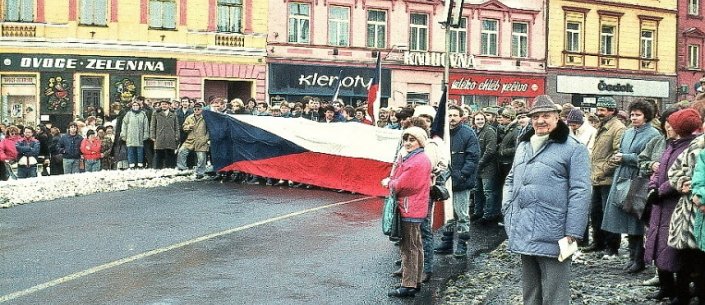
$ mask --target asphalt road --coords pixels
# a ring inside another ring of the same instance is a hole
[[[392,263],[398,256],[398,250],[380,232],[381,199],[327,191],[230,184],[207,181],[181,183],[166,187],[100,194],[36,203],[0,210],[0,303],[5,304],[370,304],[437,304],[436,295],[446,279],[467,270],[472,262],[440,256],[435,278],[415,299],[404,301],[388,298],[385,293],[399,282],[388,274],[397,268]],[[471,253],[492,249],[502,238],[497,229],[479,229],[470,248]]]

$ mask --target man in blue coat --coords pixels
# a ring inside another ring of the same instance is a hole
[[[569,245],[583,238],[584,229],[587,224],[591,194],[590,165],[587,148],[575,139],[570,136],[570,129],[559,117],[559,110],[548,95],[538,96],[529,114],[533,129],[524,135],[519,140],[512,168],[505,182],[503,201],[503,209],[505,220],[505,228],[509,241],[509,251],[521,255],[522,264],[523,304],[569,304],[571,299],[569,282],[570,278],[570,259],[558,260],[560,250],[558,242],[565,237]]]

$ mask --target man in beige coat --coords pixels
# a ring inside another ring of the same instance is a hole
[[[616,255],[620,245],[620,235],[601,230],[604,210],[610,190],[613,178],[614,171],[618,164],[609,161],[619,150],[621,139],[626,127],[616,116],[618,110],[616,105],[616,101],[611,97],[598,97],[596,114],[600,120],[600,126],[597,131],[591,157],[591,176],[593,188],[592,197],[590,219],[591,226],[593,230],[592,239],[592,244],[583,250],[586,252],[605,251],[605,255]]]
[[[197,156],[196,175],[196,179],[200,179],[204,177],[206,162],[206,154],[209,150],[209,137],[207,128],[202,113],[203,103],[198,103],[193,107],[194,112],[185,119],[183,126],[183,130],[188,133],[186,139],[178,151],[177,166],[179,170],[187,170],[186,159],[191,151],[195,151]]]

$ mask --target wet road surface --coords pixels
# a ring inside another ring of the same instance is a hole
[[[435,294],[447,278],[466,271],[472,260],[457,260],[450,257],[439,257],[435,277],[414,300],[403,301],[387,298],[386,292],[399,282],[388,275],[397,268],[393,264],[399,251],[380,232],[381,199],[325,191],[231,184],[207,181],[181,183],[166,187],[100,194],[36,203],[0,210],[0,304],[351,304],[436,304]],[[499,229],[478,229],[470,245],[470,252],[485,251],[495,247],[502,238]]]

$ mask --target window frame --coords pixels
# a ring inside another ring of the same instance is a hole
[[[366,15],[367,19],[366,24],[366,45],[368,48],[383,49],[387,47],[387,19],[388,14],[386,10],[374,9],[368,9]],[[384,14],[384,22],[376,20],[370,20],[370,12],[375,12]],[[383,40],[380,45],[379,36],[381,35]],[[370,33],[371,27],[372,27],[374,33]],[[372,36],[373,40],[370,40],[370,36]]]
[[[216,31],[224,33],[243,33],[244,5],[244,0],[217,0],[216,7]],[[226,20],[222,15],[225,10],[227,12],[227,24],[221,24],[221,22]],[[239,8],[239,17],[237,20],[233,20],[233,18],[236,14],[236,12]],[[238,23],[237,24],[237,28],[232,27],[234,22]],[[239,3],[233,3],[233,1],[239,1]]]
[[[688,3],[688,7],[687,9],[688,15],[696,16],[700,16],[700,0],[689,0]]]
[[[641,29],[640,42],[640,57],[643,59],[654,59],[655,41],[656,31],[652,29]],[[643,33],[651,33],[651,37],[645,37]],[[645,53],[645,49],[648,49],[648,57]],[[648,43],[648,47],[646,47],[647,45]]]
[[[294,2],[290,2],[288,6],[287,31],[287,40],[289,43],[306,44],[311,44],[311,3]],[[307,8],[307,14],[305,15],[299,13],[297,14],[293,14],[292,11],[293,6],[297,6],[298,8],[305,7]],[[292,36],[292,20],[296,22],[296,27],[297,28],[293,29],[295,31]],[[294,40],[291,38],[295,36]]]
[[[177,25],[178,13],[178,4],[176,0],[149,0],[148,7],[148,25],[150,29],[167,30],[175,30]],[[165,8],[169,4],[173,4],[173,20],[168,20],[167,16],[165,16]],[[157,3],[161,4],[160,5],[160,19],[154,19],[153,8],[154,10],[153,4]],[[156,21],[160,21],[160,24],[156,24],[155,20]],[[169,22],[169,24],[165,23]]]
[[[571,52],[582,52],[582,37],[581,39],[582,31],[582,23],[574,21],[567,21],[566,24],[566,43],[565,41],[566,46],[565,50]],[[568,28],[570,24],[574,24],[578,26],[577,30]],[[573,49],[573,44],[577,44],[575,49]]]
[[[410,13],[409,16],[410,20],[409,24],[410,30],[409,28],[409,41],[410,39],[409,48],[410,51],[427,51],[430,49],[429,42],[429,14],[425,13]],[[414,16],[423,16],[425,20],[425,24],[414,24]],[[423,32],[423,35],[420,33]]]
[[[109,4],[108,0],[79,0],[79,25],[88,26],[107,26]],[[103,13],[102,23],[96,22],[96,16],[101,12],[95,12],[98,10],[95,8],[99,7],[96,2],[100,1],[104,1],[103,9],[104,9]],[[86,21],[88,16],[84,16],[84,12],[87,12],[83,9],[87,6],[86,2],[92,2],[92,17],[90,23]]]
[[[699,69],[700,67],[700,46],[698,45],[693,44],[689,44],[687,48],[688,54],[688,69]]]
[[[350,28],[351,11],[350,7],[342,6],[328,6],[328,45],[332,46],[345,47],[350,46],[350,34],[351,26]],[[332,19],[334,9],[346,10],[345,19]],[[339,37],[344,36],[344,41]],[[333,41],[334,37],[339,41]],[[332,28],[335,26],[335,29]]]
[[[34,22],[36,13],[35,15],[36,5],[35,0],[6,0],[4,4],[3,12],[3,21],[10,22]],[[10,18],[15,16],[11,16],[11,10],[17,8],[16,12],[16,18]],[[12,6],[9,2],[13,1]]]
[[[450,29],[451,33],[450,50],[448,50],[452,53],[467,54],[468,37],[467,22],[468,17],[461,17],[459,24],[459,27],[451,27]]]
[[[607,24],[600,24],[600,55],[607,56],[613,56],[617,53],[615,51],[616,49],[617,29],[617,25]],[[609,29],[607,28],[612,28],[612,33],[605,32],[605,29]],[[606,48],[609,47],[609,50]]]
[[[481,48],[480,54],[487,56],[499,56],[499,37],[500,29],[499,20],[495,19],[481,19],[481,38],[480,42]],[[494,30],[485,29],[486,22],[492,22],[495,26]],[[494,42],[490,41],[494,36]],[[492,53],[492,47],[494,47],[494,53]]]
[[[517,21],[511,23],[512,27],[511,52],[510,56],[518,58],[528,58],[529,52],[529,33],[530,29],[529,27],[529,23],[524,21]],[[525,33],[515,32],[514,27],[515,24],[521,24],[525,26]],[[521,55],[521,51],[522,39],[524,43],[523,49],[525,54]],[[515,38],[519,39],[519,43],[515,46]]]

